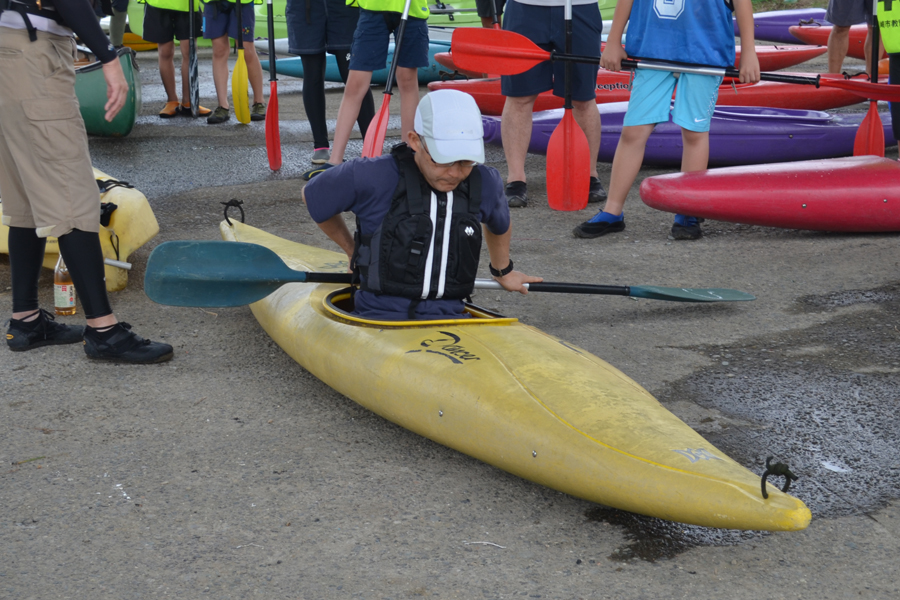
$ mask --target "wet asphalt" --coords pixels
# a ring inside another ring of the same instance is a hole
[[[735,532],[675,524],[587,503],[518,479],[396,427],[337,394],[303,370],[270,341],[246,308],[206,310],[160,307],[145,299],[140,284],[146,257],[155,245],[171,239],[216,239],[225,200],[241,199],[250,224],[298,241],[331,248],[298,200],[313,144],[301,103],[302,81],[283,77],[278,82],[284,166],[277,174],[268,170],[263,123],[210,125],[184,117],[163,121],[155,115],[164,101],[153,52],[139,54],[145,110],[127,139],[90,139],[95,167],[133,184],[148,196],[161,227],[160,235],[135,254],[129,288],[112,295],[115,311],[142,334],[174,344],[176,360],[154,367],[95,365],[71,347],[2,355],[0,374],[0,598],[476,598],[900,598],[897,555],[900,550],[900,422],[900,255],[897,234],[844,235],[708,222],[698,242],[673,242],[666,237],[672,216],[646,208],[636,194],[641,178],[666,171],[643,168],[626,205],[628,230],[599,240],[575,240],[569,231],[596,208],[573,214],[549,211],[544,194],[543,157],[528,158],[530,205],[513,213],[513,255],[519,268],[557,281],[735,288],[757,295],[755,303],[694,305],[613,298],[479,293],[476,303],[523,320],[599,355],[649,389],[663,404],[737,461],[761,475],[769,456],[799,476],[790,489],[812,509],[813,524],[799,533]],[[214,109],[209,50],[200,49],[202,104]],[[9,302],[9,261],[0,256],[0,300]],[[327,100],[331,130],[342,88],[329,84]],[[502,150],[487,147],[487,162],[506,173]],[[52,281],[44,274],[41,298],[48,305]],[[347,156],[359,155],[361,140],[354,139]],[[821,60],[794,70],[821,71]],[[607,185],[610,165],[600,165],[601,179]]]

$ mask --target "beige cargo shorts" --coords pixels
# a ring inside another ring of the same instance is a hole
[[[0,27],[0,197],[2,201],[3,225],[35,229],[40,237],[63,235],[76,228],[88,232],[98,232],[100,216],[99,190],[94,178],[85,129],[74,90],[75,76],[73,61],[74,39],[38,31],[38,41],[31,42],[26,31]]]

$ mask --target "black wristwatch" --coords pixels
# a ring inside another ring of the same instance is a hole
[[[489,270],[492,276],[497,277],[502,277],[512,272],[514,267],[512,259],[511,258],[507,267],[501,270],[496,269],[493,265],[489,263]]]

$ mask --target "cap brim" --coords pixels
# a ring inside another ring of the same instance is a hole
[[[426,142],[428,150],[434,162],[442,164],[448,164],[460,161],[470,161],[478,163],[484,163],[485,159],[484,152],[484,145],[483,140],[479,139],[475,140],[437,140],[426,136]]]

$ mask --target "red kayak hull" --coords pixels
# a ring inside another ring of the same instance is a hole
[[[732,84],[727,81],[720,88],[717,106],[766,106],[776,108],[816,110],[827,110],[856,104],[862,100],[859,96],[845,90],[831,87],[816,87],[812,85],[788,84],[764,81],[754,84]],[[501,115],[506,98],[501,94],[499,78],[480,79],[433,82],[428,84],[429,90],[446,89],[457,89],[473,96],[483,115]],[[601,103],[627,101],[630,96],[630,73],[599,70],[597,79],[596,102]],[[534,112],[563,107],[563,99],[548,91],[539,95],[533,108]],[[792,75],[806,75],[815,78],[815,74],[792,73]]]
[[[761,45],[755,47],[761,71],[775,71],[791,67],[824,54],[828,48],[812,46],[783,46]],[[450,52],[436,53],[434,57],[436,62],[450,71],[469,78],[481,78],[483,74],[458,68],[453,61],[451,51]],[[740,47],[736,47],[736,54],[735,67],[740,68]],[[601,44],[601,48],[605,48],[605,42]]]
[[[663,175],[646,178],[640,186],[641,199],[649,206],[660,210],[729,222],[783,228],[841,232],[898,232],[900,226],[900,162],[882,157],[859,156],[786,163],[722,168],[696,172]]]
[[[788,28],[790,33],[800,41],[807,44],[823,46],[827,46],[829,36],[833,26],[803,25],[795,25]],[[867,32],[867,24],[850,26],[850,36],[847,56],[859,59],[864,59],[864,49]]]

